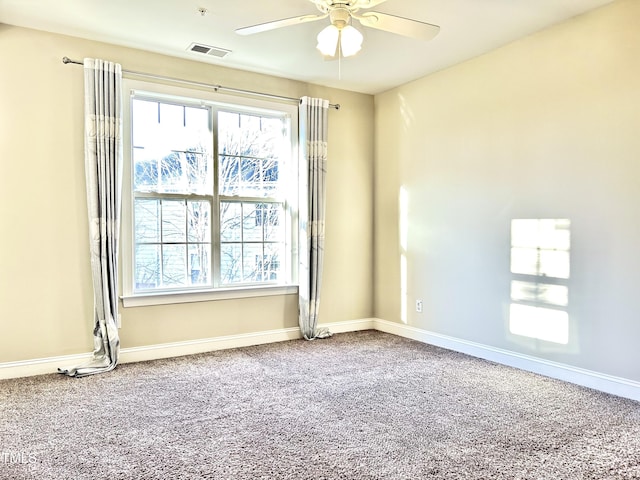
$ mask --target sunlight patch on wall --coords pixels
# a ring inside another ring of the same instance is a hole
[[[569,300],[568,282],[570,271],[570,219],[513,219],[511,226],[511,302],[509,316],[509,329],[512,334],[562,344],[569,343],[569,317],[567,311]]]
[[[512,303],[510,306],[510,332],[513,334],[563,344],[567,344],[569,340],[569,331],[568,316],[567,312],[548,308],[544,308]]]
[[[409,195],[406,187],[401,186],[399,193],[399,233],[400,255],[400,317],[402,322],[406,324],[408,321],[408,281],[407,260],[408,240],[409,220],[408,222]]]
[[[407,100],[402,94],[398,94],[398,100],[400,107],[400,111],[403,122],[403,124],[405,131],[408,131],[415,122],[415,115]]]
[[[400,257],[400,280],[401,284],[400,288],[401,292],[401,298],[400,305],[401,309],[400,316],[402,322],[406,324],[408,321],[408,301],[407,294],[408,296],[407,287],[407,261],[406,254],[402,253]]]

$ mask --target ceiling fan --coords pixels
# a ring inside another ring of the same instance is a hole
[[[278,28],[316,21],[329,18],[330,24],[317,35],[318,43],[317,47],[323,55],[330,57],[339,56],[347,57],[356,54],[361,48],[363,36],[352,24],[354,18],[363,26],[422,40],[429,40],[436,36],[440,29],[439,26],[415,20],[375,11],[359,12],[379,5],[387,0],[308,0],[316,6],[320,13],[288,18],[236,29],[236,34],[247,35],[268,31]]]

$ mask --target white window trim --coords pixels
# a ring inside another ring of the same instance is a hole
[[[259,285],[254,286],[243,286],[228,288],[214,288],[207,290],[202,290],[186,291],[145,293],[132,295],[124,295],[121,297],[124,307],[134,307],[188,303],[245,298],[297,294],[299,289],[297,285]]]
[[[297,166],[298,152],[298,106],[293,104],[227,95],[216,92],[159,84],[130,79],[123,79],[123,110],[125,115],[123,133],[124,147],[124,161],[122,190],[121,239],[121,299],[125,308],[132,307],[174,304],[281,295],[298,294],[297,280],[299,215],[297,207],[292,209],[290,222],[287,228],[287,247],[291,254],[289,261],[291,262],[289,277],[287,283],[277,283],[215,287],[203,289],[188,289],[176,291],[167,290],[154,292],[134,293],[133,286],[133,252],[134,244],[132,234],[133,205],[131,190],[131,132],[132,124],[130,120],[131,104],[131,92],[140,91],[159,97],[182,98],[192,101],[196,98],[208,103],[225,104],[233,108],[254,108],[286,112],[291,120],[290,124],[292,149],[291,158],[293,165]],[[288,182],[290,187],[296,190],[289,197],[298,199],[298,181]]]

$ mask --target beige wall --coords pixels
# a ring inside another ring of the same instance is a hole
[[[640,381],[640,294],[640,28],[640,1],[619,1],[465,63],[376,96],[375,231],[375,316],[401,323],[401,301],[408,302],[407,324],[429,331],[630,379]],[[518,338],[508,332],[508,309],[510,301],[510,220],[516,218],[569,218],[571,222],[571,277],[569,286],[570,344],[560,345]],[[405,253],[399,241],[399,189],[408,191],[408,240]],[[407,296],[401,295],[400,255],[407,253]],[[424,300],[424,313],[415,313],[415,299]]]
[[[0,57],[3,63],[0,79],[0,363],[92,351],[92,292],[88,257],[82,138],[83,120],[82,67],[62,64],[63,55],[79,60],[85,57],[97,57],[119,62],[127,69],[294,97],[308,95],[325,97],[342,106],[341,110],[330,112],[328,192],[325,277],[321,323],[371,317],[372,313],[372,268],[373,100],[371,96],[245,72],[114,46],[0,24]],[[122,309],[121,346],[129,347],[270,330],[297,326],[297,297],[293,295]]]
[[[322,323],[374,316],[457,338],[640,381],[639,321],[640,224],[639,211],[640,35],[635,19],[640,18],[640,2],[622,0],[483,56],[375,97],[360,94],[193,62],[95,42],[0,25],[0,50],[3,66],[0,83],[0,363],[91,351],[92,297],[88,258],[82,144],[82,68],[62,65],[61,57],[98,57],[120,62],[125,68],[290,96],[319,95],[343,106],[339,112],[331,111],[325,282],[321,318]],[[558,218],[571,218],[570,343],[565,346],[527,340],[508,333],[510,220],[514,218]],[[123,309],[122,345],[130,347],[271,330],[296,326],[296,296],[283,296]],[[405,189],[408,198],[406,246],[400,245],[399,189]],[[400,256],[407,257],[406,279],[400,279]],[[424,313],[415,313],[414,300],[424,300]],[[407,318],[401,318],[401,303],[407,304]]]

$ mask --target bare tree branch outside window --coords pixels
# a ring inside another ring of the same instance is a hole
[[[285,257],[285,200],[281,191],[282,160],[286,147],[283,118],[160,102],[144,99],[133,99],[133,137],[134,237],[134,282],[136,290],[166,289],[214,285],[216,278],[213,268],[215,255],[219,260],[218,285],[273,282],[282,280]],[[212,114],[217,114],[218,132],[211,132]],[[213,157],[213,139],[217,139],[218,158]],[[214,192],[214,169],[217,173],[218,192]],[[211,215],[217,205],[219,209],[218,215]],[[218,242],[212,242],[212,235],[217,235]],[[215,253],[212,245],[220,245]]]

